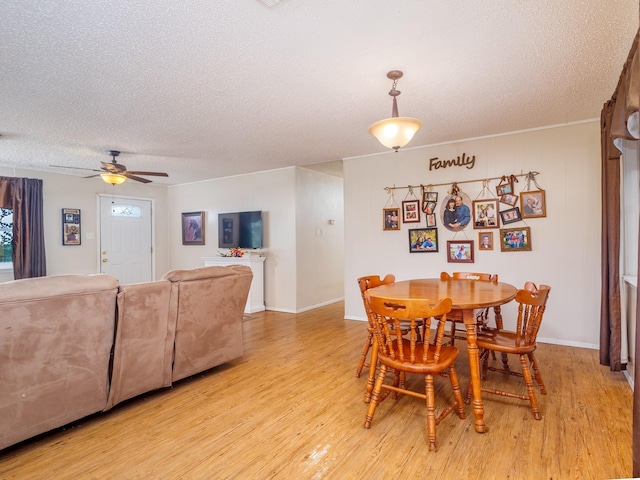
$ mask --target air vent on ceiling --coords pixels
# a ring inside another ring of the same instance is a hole
[[[269,7],[271,7],[280,2],[282,0],[260,0],[262,3]]]

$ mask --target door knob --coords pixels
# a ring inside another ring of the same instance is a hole
[[[108,259],[107,258],[103,258],[102,261],[103,263],[107,263],[108,261]]]

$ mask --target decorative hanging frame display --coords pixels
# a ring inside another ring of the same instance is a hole
[[[430,185],[425,186],[421,186],[422,196],[422,211],[424,212],[426,221],[427,227],[435,227],[437,226],[435,210],[437,205],[438,197],[438,193],[432,190],[433,186]]]
[[[470,197],[461,189],[457,183],[453,183],[448,195],[444,199],[440,208],[440,213],[442,225],[450,231],[457,232],[464,230],[471,222],[471,207],[472,203]]]
[[[407,194],[402,202],[402,223],[420,223],[420,201],[415,194],[412,187],[409,187]]]
[[[522,218],[533,218],[546,217],[546,204],[545,191],[538,183],[535,178],[538,173],[529,172],[526,177],[526,185],[524,190],[520,192],[520,199]],[[537,190],[531,190],[531,181],[535,186]]]
[[[473,219],[473,225],[474,229],[499,228],[499,199],[493,194],[489,188],[489,184],[490,180],[485,179],[483,182],[483,188],[476,198],[473,202],[473,207],[472,211]],[[488,198],[484,197],[485,193],[491,196]]]
[[[383,230],[400,230],[400,208],[395,201],[393,189],[387,188],[388,196],[387,202],[383,208]]]

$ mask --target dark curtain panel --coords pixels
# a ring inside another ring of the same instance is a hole
[[[601,294],[600,335],[600,364],[609,365],[612,370],[621,370],[621,318],[619,261],[620,245],[620,151],[613,145],[611,135],[611,124],[616,100],[611,100],[604,105],[601,116],[602,183],[602,214],[601,241],[602,245],[601,260],[601,278],[602,290]]]
[[[621,139],[638,140],[640,133],[638,126],[638,111],[640,103],[640,62],[638,55],[639,30],[635,38],[612,99],[604,105],[601,116],[602,172],[603,206],[602,229],[602,294],[601,317],[600,362],[614,370],[622,368],[620,357],[620,341],[621,327],[619,271],[620,188],[619,181],[620,167]],[[640,477],[640,363],[640,295],[636,303],[636,327],[635,350],[632,354],[634,361],[633,426],[632,444],[633,462],[633,477]],[[637,247],[640,255],[640,241]]]
[[[43,195],[42,180],[34,179],[7,177],[0,177],[0,207],[13,209],[13,260],[14,278],[17,279],[46,276],[46,263],[43,220]]]

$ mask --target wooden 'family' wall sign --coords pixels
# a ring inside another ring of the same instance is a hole
[[[459,156],[455,159],[441,160],[437,157],[431,158],[429,161],[429,170],[451,167],[452,166],[463,166],[468,169],[472,169],[475,164],[475,155],[471,156],[466,156],[466,152],[461,155],[463,156]]]

